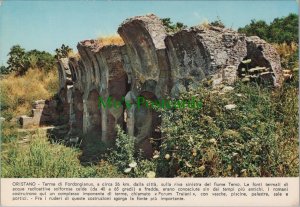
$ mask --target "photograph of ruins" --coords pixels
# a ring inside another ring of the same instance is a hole
[[[211,21],[204,20],[193,26],[185,24],[184,20],[176,22],[171,18],[157,14],[154,9],[150,12],[141,14],[129,6],[128,10],[132,9],[136,15],[128,16],[119,25],[114,34],[87,39],[79,39],[76,48],[72,48],[66,44],[58,45],[54,51],[26,48],[17,42],[9,47],[6,63],[2,62],[1,71],[1,165],[2,177],[14,178],[23,177],[51,178],[64,177],[206,177],[293,177],[299,175],[298,100],[299,91],[298,74],[298,23],[297,2],[286,2],[286,13],[280,13],[270,20],[249,17],[248,23],[234,27],[223,22],[222,17],[215,15]],[[201,100],[201,107],[151,107],[145,102],[141,107],[139,101],[148,101],[153,105],[161,100],[187,100]],[[17,7],[16,3],[3,1],[0,10],[3,20],[0,27],[0,33],[11,32],[13,26],[6,26],[9,22],[4,12]],[[119,2],[79,2],[68,3],[68,9],[75,11],[78,5],[87,6],[102,6]],[[211,12],[215,11],[214,2],[186,2],[199,6],[208,5]],[[118,106],[107,107],[102,100],[121,100]],[[181,2],[154,2],[155,5],[177,4],[179,10]],[[44,7],[43,3],[29,2],[32,7]],[[282,8],[282,2],[271,2],[275,7]],[[249,5],[256,4],[266,5],[262,2],[248,2]],[[235,8],[243,8],[241,1]],[[113,6],[111,10],[117,14],[118,10]],[[23,4],[17,11],[25,9]],[[27,13],[29,19],[35,16]],[[0,36],[1,42],[7,41]],[[79,23],[76,29],[81,30]],[[127,3],[132,6],[136,2]]]

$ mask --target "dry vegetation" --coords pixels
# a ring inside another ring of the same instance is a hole
[[[47,99],[53,96],[57,92],[58,84],[58,75],[56,70],[52,70],[48,72],[42,71],[38,69],[29,69],[24,76],[17,76],[13,73],[1,78],[0,89],[1,87],[1,94],[0,92],[1,100],[2,116],[5,118],[10,119],[18,115],[29,114],[31,110],[33,101],[41,99]]]
[[[30,141],[25,144],[21,142],[24,135],[17,131],[15,122],[3,122],[1,133],[2,148],[1,157],[1,164],[2,177],[164,177],[233,177],[237,176],[246,177],[274,177],[299,176],[298,105],[298,72],[293,69],[294,77],[278,89],[274,89],[259,85],[255,83],[248,84],[237,82],[234,86],[233,90],[226,93],[211,93],[211,88],[204,86],[183,95],[183,98],[190,99],[195,96],[202,100],[204,104],[203,109],[195,110],[185,110],[161,111],[164,124],[161,129],[165,137],[160,145],[156,146],[157,150],[152,159],[145,160],[134,148],[134,139],[125,134],[119,127],[115,149],[106,152],[105,161],[101,161],[95,165],[83,167],[77,158],[82,155],[79,148],[73,147],[67,147],[58,143],[53,144],[48,141],[49,137],[42,130],[26,135]],[[0,77],[1,116],[8,120],[23,114],[30,114],[33,101],[40,99],[49,99],[57,92],[58,84],[57,70],[46,71],[36,68],[28,70],[23,76],[18,76],[14,73]],[[298,67],[298,44],[275,43],[272,41],[280,56],[283,69],[290,70]],[[97,46],[101,48],[108,45],[125,45],[120,35],[111,35],[96,39]],[[167,25],[171,31],[178,29],[178,25],[166,20]],[[80,58],[79,54],[69,50],[66,57]],[[233,104],[236,108],[232,110],[226,109],[227,104]],[[205,22],[201,24],[202,28],[209,27],[211,23]],[[255,22],[248,27],[250,32],[254,31],[252,27],[257,26]],[[90,147],[99,148],[93,142]],[[219,20],[212,24],[222,24]]]
[[[282,65],[284,69],[290,69],[297,68],[298,66],[298,54],[297,52],[298,48],[298,44],[294,42],[290,43],[292,44],[283,43],[279,44],[274,43],[273,45],[277,51],[280,56]]]
[[[115,34],[116,35],[111,35],[103,37],[100,37],[96,40],[100,47],[103,47],[109,45],[124,45],[124,41],[123,40],[119,35]]]

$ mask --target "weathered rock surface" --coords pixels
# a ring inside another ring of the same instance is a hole
[[[23,129],[24,128],[29,128],[34,126],[38,126],[50,124],[59,121],[59,114],[56,109],[57,105],[58,104],[56,100],[38,100],[34,102],[32,111],[31,116],[28,116],[24,115],[19,118],[19,121]]]
[[[77,47],[81,59],[69,58],[59,60],[60,89],[59,93],[62,119],[69,123],[69,135],[84,133],[93,136],[111,146],[115,139],[115,125],[119,124],[126,130],[128,134],[136,137],[138,146],[142,148],[147,156],[151,156],[152,152],[150,138],[160,138],[160,133],[157,127],[162,123],[156,111],[143,107],[139,109],[134,105],[129,109],[123,103],[118,107],[105,107],[99,103],[99,96],[105,100],[109,97],[118,100],[124,99],[134,104],[138,96],[143,96],[152,100],[162,99],[168,96],[175,97],[181,92],[186,91],[198,84],[204,79],[213,78],[214,85],[223,84],[233,84],[238,77],[237,71],[246,65],[241,62],[246,59],[252,59],[251,67],[267,67],[274,76],[274,84],[280,84],[282,73],[279,56],[271,45],[256,37],[248,37],[229,29],[210,26],[206,27],[198,26],[183,30],[171,35],[167,33],[161,21],[157,16],[152,14],[144,16],[139,16],[128,19],[119,26],[118,32],[124,41],[124,45],[112,45],[101,47],[93,40],[86,40],[79,43]]]

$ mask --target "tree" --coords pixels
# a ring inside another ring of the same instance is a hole
[[[20,45],[16,45],[11,48],[11,49],[8,55],[9,57],[8,61],[7,62],[8,66],[7,69],[7,73],[11,72],[16,71],[18,75],[22,75],[26,73],[26,71],[30,68],[36,69],[37,68],[41,70],[49,71],[55,67],[55,58],[50,53],[43,51],[36,50],[31,50],[27,52]]]
[[[69,53],[73,51],[72,50],[70,47],[63,44],[62,45],[60,48],[55,49],[55,54],[56,52],[55,58],[57,59],[61,58],[65,58],[68,57]]]
[[[244,33],[248,36],[259,36],[259,37],[268,41],[269,39],[269,26],[265,21],[261,20],[257,21],[255,20],[251,20],[251,23],[243,28],[239,28],[237,32]]]
[[[178,22],[174,24],[173,23],[170,19],[171,18],[165,18],[161,19],[161,20],[167,32],[174,33],[186,28],[187,28],[187,26],[180,22]]]
[[[26,57],[27,59],[25,49],[23,48],[19,45],[13,45],[15,46],[11,47],[10,51],[8,54],[9,58],[7,62],[8,66],[7,68],[9,72],[16,71],[20,71],[26,68],[26,61],[27,63]]]
[[[44,51],[32,50],[28,52],[27,51],[26,55],[29,62],[30,67],[33,68],[38,68],[43,70],[48,71],[54,68],[55,66],[55,58],[49,53]]]
[[[289,44],[292,42],[298,42],[298,27],[299,29],[298,22],[298,15],[296,14],[291,14],[286,17],[282,18],[275,18],[273,22],[272,22],[269,27],[269,31],[270,39],[273,41],[271,42],[281,43],[285,42]]]
[[[1,66],[0,67],[0,74],[8,74],[9,72],[8,68],[3,65]]]
[[[252,19],[250,24],[238,29],[239,32],[244,33],[248,36],[258,36],[261,38],[273,43],[282,43],[286,42],[286,43],[290,44],[293,42],[298,42],[298,15],[296,14],[289,14],[288,16],[280,18],[276,18],[268,25],[265,21],[261,20],[257,21]]]

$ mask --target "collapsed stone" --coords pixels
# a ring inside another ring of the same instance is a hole
[[[111,45],[100,47],[95,40],[87,40],[79,42],[77,46],[80,58],[62,58],[58,62],[60,88],[58,93],[60,109],[59,115],[65,124],[69,124],[69,134],[84,134],[95,137],[109,146],[113,145],[116,137],[115,126],[120,125],[130,135],[136,137],[138,147],[142,148],[146,156],[152,156],[151,138],[160,138],[161,134],[158,128],[161,122],[158,112],[150,108],[142,107],[138,111],[135,105],[128,110],[124,104],[118,108],[113,107],[109,108],[99,107],[98,101],[100,96],[104,98],[111,97],[118,100],[123,97],[130,103],[136,103],[137,97],[143,97],[154,101],[168,97],[175,98],[181,93],[197,86],[202,80],[211,79],[214,85],[225,83],[231,86],[238,77],[240,70],[246,66],[241,61],[251,59],[251,68],[259,67],[268,68],[267,75],[271,75],[274,85],[280,85],[282,80],[282,72],[279,56],[271,45],[257,37],[248,37],[230,29],[211,26],[198,26],[182,30],[174,34],[167,34],[161,20],[156,16],[151,14],[144,16],[138,16],[128,19],[122,23],[118,29],[118,33],[124,41],[124,45]],[[23,117],[23,124],[27,118]]]

